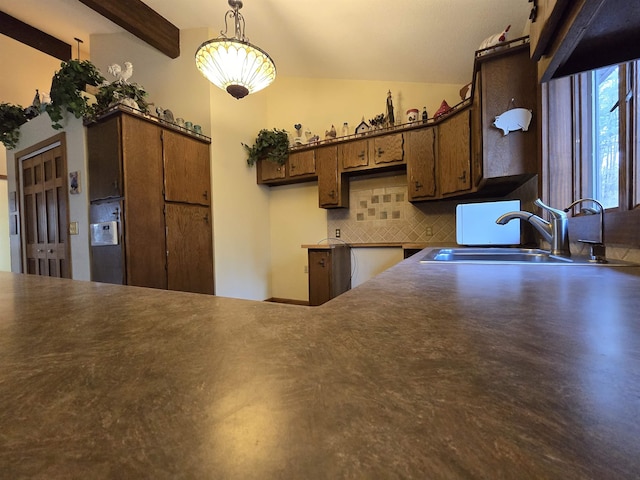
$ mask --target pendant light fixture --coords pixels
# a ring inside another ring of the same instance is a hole
[[[250,43],[244,34],[245,28],[244,18],[239,11],[243,5],[242,0],[227,0],[232,9],[225,13],[225,31],[220,33],[219,37],[203,43],[197,50],[195,56],[196,66],[207,79],[220,88],[225,90],[235,98],[239,99],[263,89],[273,82],[277,73],[274,62],[266,52]],[[227,23],[231,19],[234,24],[234,36],[229,38]]]

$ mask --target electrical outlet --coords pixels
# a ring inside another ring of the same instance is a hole
[[[69,227],[69,234],[72,235],[78,235],[79,233],[78,226],[78,222],[76,221],[72,221],[74,222],[70,222]]]
[[[426,228],[426,235],[429,236],[433,236],[433,230],[431,226],[430,226]]]
[[[339,228],[338,227],[335,231],[335,236],[336,238],[340,238],[341,232]]]

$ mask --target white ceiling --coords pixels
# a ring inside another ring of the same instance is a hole
[[[527,19],[531,4],[524,0],[244,0],[243,14],[246,22],[246,35],[250,41],[269,53],[275,62],[278,74],[285,76],[369,80],[379,80],[458,84],[463,85],[471,80],[474,52],[485,38],[501,31],[511,23],[510,39],[522,36],[527,30]],[[1,10],[72,45],[76,57],[76,36],[84,41],[83,50],[88,50],[90,34],[122,32],[121,28],[76,0],[0,0]],[[227,0],[144,0],[146,4],[181,29],[211,28],[215,37],[224,27],[224,14],[229,8]],[[182,51],[180,55],[194,55],[189,51]]]

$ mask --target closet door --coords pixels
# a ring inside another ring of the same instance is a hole
[[[62,147],[57,141],[57,145],[41,153],[21,159],[21,180],[24,209],[25,213],[22,231],[22,243],[24,247],[24,272],[31,274],[67,278],[71,278],[70,259],[67,228],[68,222],[66,179],[66,164]]]

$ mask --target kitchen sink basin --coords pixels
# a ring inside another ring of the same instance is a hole
[[[617,260],[609,260],[605,263],[592,261],[588,257],[580,256],[564,257],[552,255],[547,251],[539,249],[486,247],[487,248],[445,248],[432,250],[422,259],[420,263],[447,263],[492,264],[529,264],[552,265],[582,265],[605,266],[639,266],[633,263]]]

